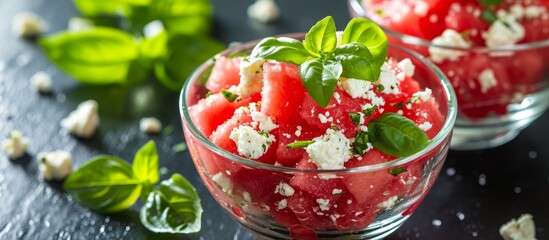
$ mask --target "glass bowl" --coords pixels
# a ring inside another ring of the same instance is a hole
[[[333,170],[306,170],[266,164],[237,156],[217,146],[201,133],[191,119],[188,108],[202,98],[207,91],[204,86],[214,62],[210,60],[198,67],[183,87],[180,97],[180,108],[185,138],[194,164],[205,185],[218,203],[238,222],[248,229],[259,239],[315,239],[333,238],[356,239],[378,239],[388,235],[405,222],[427,194],[439,173],[448,152],[453,125],[457,114],[455,95],[450,84],[440,70],[420,55],[395,45],[389,45],[389,56],[399,59],[410,58],[416,67],[415,79],[424,87],[430,88],[445,121],[441,131],[436,135],[425,149],[411,156],[362,167]],[[333,190],[333,198],[328,199],[317,198],[304,188],[322,191],[332,184],[345,184],[343,189]],[[230,55],[242,52],[249,52],[258,41],[238,45],[219,54]],[[388,170],[403,167],[409,171],[394,176],[388,174]],[[292,34],[287,36],[302,39],[305,34]],[[359,197],[354,197],[357,192],[362,193]]]
[[[454,129],[451,145],[452,150],[471,150],[495,147],[503,144],[515,138],[519,132],[543,114],[549,106],[549,39],[544,41],[503,47],[477,47],[465,48],[436,45],[427,40],[393,31],[382,26],[388,37],[390,42],[416,51],[430,58],[430,53],[443,51],[460,57],[453,61],[443,61],[435,64],[447,75],[455,90],[458,102],[458,115]],[[361,0],[349,0],[349,9],[352,17],[368,17],[367,10]]]

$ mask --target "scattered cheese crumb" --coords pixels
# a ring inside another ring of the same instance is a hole
[[[162,128],[162,124],[157,118],[153,117],[145,117],[147,118],[142,118],[140,121],[140,130],[143,132],[152,134],[160,132]]]
[[[483,36],[485,40],[486,46],[491,47],[506,46],[513,45],[525,38],[525,30],[523,26],[517,21],[515,17],[511,16],[504,17],[506,18],[496,20],[495,22],[491,24],[489,28]]]
[[[212,177],[212,180],[221,188],[223,192],[228,193],[230,193],[232,189],[233,185],[231,180],[226,176],[223,173],[219,172]]]
[[[413,94],[412,97],[416,97],[424,102],[428,101],[430,99],[432,92],[433,91],[429,88],[427,88],[423,91],[419,91]]]
[[[302,127],[300,126],[295,127],[298,129],[295,131],[295,136],[300,137],[302,133]]]
[[[275,203],[277,207],[277,210],[281,210],[286,208],[288,204],[287,199],[284,199],[280,200],[281,201]]]
[[[40,176],[45,180],[61,180],[68,176],[72,171],[72,156],[70,152],[60,150],[56,150],[58,151],[43,153],[39,153],[38,156]]]
[[[394,207],[398,198],[397,196],[393,196],[388,199],[378,204],[377,207],[381,209],[388,210]]]
[[[482,93],[486,93],[489,89],[497,85],[497,80],[495,77],[493,69],[487,68],[480,73],[479,78],[479,82],[481,87],[481,91]]]
[[[373,89],[373,87],[372,82],[364,80],[349,78],[341,81],[341,87],[353,98],[358,98],[366,95],[367,92]]]
[[[11,132],[9,138],[2,141],[2,149],[8,154],[8,158],[11,160],[16,159],[24,155],[28,148],[30,144],[30,140],[23,136],[23,135],[20,131],[16,130],[12,131]]]
[[[425,122],[423,123],[418,125],[418,128],[424,131],[427,131],[431,129],[433,125],[429,122]]]
[[[455,47],[468,48],[471,46],[471,43],[466,41],[461,34],[454,30],[450,29],[446,29],[441,35],[433,39],[432,42],[434,45],[439,46]],[[432,46],[434,47],[429,47],[428,52],[429,50],[431,60],[436,63],[440,63],[446,60],[454,61],[464,54],[463,51],[447,49],[442,48]]]
[[[334,92],[333,97],[337,100],[335,101],[339,104],[341,104],[342,101],[340,96],[338,92]]]
[[[250,202],[252,202],[251,196],[248,192],[244,191],[242,194],[243,197],[245,201]]]
[[[406,58],[397,63],[397,67],[401,69],[405,74],[405,75],[412,78],[415,72],[415,66],[409,58]]]
[[[427,15],[429,8],[428,4],[424,1],[418,1],[415,6],[414,5],[413,11],[416,15],[420,17],[424,17]]]
[[[338,131],[328,128],[325,135],[315,138],[313,143],[307,146],[306,150],[310,157],[313,163],[315,163],[319,169],[344,169],[344,163],[349,160],[351,156],[350,151],[350,141],[340,130]]]
[[[334,188],[332,191],[332,195],[338,195],[343,193],[343,190],[341,189]]]
[[[529,20],[534,19],[539,17],[546,12],[546,8],[545,8],[541,6],[528,6],[524,8],[524,17]]]
[[[400,90],[398,86],[398,80],[396,74],[394,70],[390,68],[390,66],[386,61],[382,66],[380,76],[377,82],[378,85],[382,85],[384,90],[380,91],[387,94],[399,94]]]
[[[258,21],[262,23],[266,23],[273,22],[277,20],[279,16],[279,9],[277,5],[274,0],[256,0],[256,2],[249,6],[247,10],[248,17],[254,20]]]
[[[45,25],[42,19],[37,15],[33,13],[29,12],[23,12],[15,15],[13,21],[12,29],[15,34],[20,37],[34,37],[40,35],[44,31]]]
[[[278,193],[283,196],[292,196],[295,192],[295,191],[291,186],[286,183],[281,181],[276,187],[274,193]]]
[[[73,134],[79,137],[88,138],[93,136],[99,124],[98,105],[95,100],[88,100],[79,104],[76,110],[72,111],[67,117],[61,120],[61,126],[66,129]]]
[[[37,72],[31,76],[31,85],[33,89],[41,93],[47,93],[51,92],[52,86],[52,80],[50,75],[43,71],[39,71]]]
[[[522,214],[518,220],[512,219],[508,222],[500,227],[499,232],[502,237],[506,240],[535,240],[536,238],[535,224],[533,220],[533,216],[529,214]]]
[[[319,206],[322,211],[326,211],[330,209],[329,203],[330,201],[329,199],[325,199],[319,198],[320,199],[316,199],[316,201],[319,205]]]
[[[278,127],[278,125],[274,124],[271,118],[262,113],[257,111],[253,111],[251,114],[252,120],[259,123],[259,129],[262,131],[268,132]]]
[[[271,144],[271,143],[275,141],[273,134],[266,134],[267,136],[258,132],[249,126],[241,125],[231,131],[230,138],[236,143],[238,150],[239,154],[252,159],[257,159],[265,154]]]
[[[240,65],[240,82],[237,88],[238,94],[244,97],[252,95],[252,94],[260,92],[263,84],[263,71],[262,66],[265,61],[264,59],[248,58],[244,58]]]

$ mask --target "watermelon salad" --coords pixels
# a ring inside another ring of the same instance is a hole
[[[352,75],[344,62],[330,97],[323,103],[306,79],[310,76],[303,73],[308,61],[315,61],[315,56],[291,61],[274,53],[282,45],[298,49],[306,50],[308,37],[316,26],[326,23],[331,30],[329,20],[318,22],[305,38],[305,42],[287,38],[271,38],[261,41],[248,56],[217,55],[203,91],[191,91],[190,99],[196,99],[188,108],[189,116],[200,133],[218,147],[229,153],[258,163],[294,169],[292,173],[248,166],[209,149],[194,138],[186,126],[185,133],[191,154],[205,183],[217,200],[237,217],[251,221],[267,217],[278,225],[288,228],[293,235],[309,230],[352,231],[366,228],[381,214],[391,211],[406,202],[407,215],[411,212],[435,179],[426,163],[440,155],[440,149],[435,149],[411,161],[374,171],[351,173],[317,173],[324,170],[342,170],[390,162],[399,157],[409,156],[425,148],[441,130],[446,120],[446,113],[441,113],[438,100],[431,89],[422,86],[414,77],[416,68],[411,59],[384,58],[387,53],[387,42],[381,42],[382,49],[372,49],[370,56],[383,55],[376,69],[375,79],[368,80],[342,77]],[[333,36],[324,36],[323,40],[335,37],[333,50],[327,49],[325,56],[344,48],[354,37],[336,31]],[[384,142],[387,131],[399,138],[413,139],[395,151],[385,145],[398,145],[400,140]],[[365,19],[351,21],[347,28],[359,26],[378,27]],[[441,162],[435,159],[438,171]],[[269,54],[257,54],[262,49]],[[359,46],[355,51],[363,51]]]
[[[458,99],[460,115],[474,121],[483,119],[489,116],[500,116],[508,113],[508,106],[513,103],[520,103],[526,96],[547,88],[547,79],[549,64],[549,0],[407,0],[363,0],[365,14],[375,22],[395,32],[431,41],[432,45],[416,45],[408,46],[428,57],[443,70],[453,84]],[[435,46],[457,47],[462,50],[448,49]],[[507,48],[507,51],[493,50],[498,48]],[[537,46],[523,46],[535,42]],[[524,47],[514,49],[517,44]]]

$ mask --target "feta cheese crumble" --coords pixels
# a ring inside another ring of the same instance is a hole
[[[529,214],[522,214],[518,220],[512,219],[508,222],[500,227],[499,232],[503,239],[508,240],[536,240],[536,235],[535,224],[533,220],[533,216]]]
[[[310,157],[312,162],[320,169],[344,169],[344,163],[348,161],[351,157],[350,147],[350,141],[340,130],[336,131],[332,129],[328,128],[325,135],[312,139],[315,141],[307,147],[306,150]]]
[[[427,131],[431,129],[433,125],[429,122],[425,122],[420,124],[419,123],[418,128],[424,131]]]
[[[343,193],[343,190],[341,189],[334,188],[332,191],[332,195],[338,195]]]
[[[429,88],[427,88],[423,91],[419,91],[413,94],[412,96],[413,98],[417,98],[423,101],[424,102],[428,101],[430,99],[432,92],[433,91]]]
[[[279,210],[285,209],[286,208],[288,204],[287,199],[284,199],[280,200],[281,201],[275,203],[277,207],[276,209]]]
[[[230,193],[232,189],[233,185],[231,180],[226,176],[222,173],[220,172],[212,176],[212,181],[213,181],[220,187],[222,191],[226,193]]]
[[[387,94],[398,94],[401,92],[400,91],[398,87],[398,80],[396,74],[394,70],[390,68],[390,66],[386,61],[382,66],[380,76],[377,82],[378,85],[382,85],[384,90],[380,91]]]
[[[292,196],[295,192],[295,191],[291,186],[286,183],[281,181],[276,187],[274,193],[278,193],[283,196]]]
[[[451,47],[456,47],[469,48],[471,45],[471,43],[466,41],[461,34],[454,30],[450,29],[446,29],[441,35],[433,39],[432,42],[435,45]],[[446,60],[454,61],[464,54],[464,52],[457,50],[446,49],[438,47],[433,46],[428,48],[431,60],[436,63],[440,63]]]
[[[40,175],[44,180],[61,180],[68,176],[72,171],[72,156],[70,152],[59,150],[45,153],[43,152],[38,154],[39,167]]]
[[[257,111],[253,111],[251,114],[252,120],[259,123],[258,126],[259,126],[259,130],[263,131],[268,132],[278,127],[278,125],[274,124],[271,118],[262,113]]]
[[[316,201],[319,205],[319,207],[322,211],[326,211],[330,209],[329,203],[330,201],[329,199],[325,199],[319,198],[320,199],[316,199]]]
[[[153,117],[145,117],[140,120],[140,124],[139,126],[141,131],[147,133],[151,134],[158,133],[160,132],[162,128],[162,124],[157,118]]]
[[[244,58],[241,63],[239,72],[240,76],[240,82],[237,88],[238,94],[244,97],[249,96],[253,94],[261,91],[263,83],[262,79],[263,77],[263,71],[262,67],[265,61],[264,59],[248,58]]]
[[[377,207],[381,209],[388,210],[394,207],[398,198],[397,196],[393,196],[388,199],[378,204]]]
[[[24,155],[28,148],[30,144],[30,140],[23,136],[23,135],[20,131],[16,130],[12,131],[11,132],[9,138],[2,141],[2,150],[4,150],[7,154],[9,159],[11,160],[16,159]]]
[[[71,133],[79,137],[88,138],[92,137],[95,133],[96,129],[99,124],[98,105],[95,100],[88,100],[79,104],[76,110],[72,111],[67,117],[61,120],[61,126],[66,129]]]
[[[241,125],[231,131],[230,138],[236,143],[238,152],[240,155],[253,159],[257,159],[265,154],[271,144],[271,143],[275,141],[274,136],[270,134],[262,134],[253,129],[251,126]]]
[[[479,81],[482,93],[486,93],[487,91],[493,87],[497,86],[497,80],[495,77],[494,72],[492,69],[488,68],[484,70],[479,74]]]
[[[485,40],[486,46],[491,47],[506,46],[513,45],[525,38],[525,30],[523,26],[517,21],[515,17],[511,16],[506,17],[498,20],[491,24],[489,28],[483,36]]]
[[[47,73],[43,71],[39,71],[37,72],[31,76],[31,85],[34,90],[39,92],[42,93],[47,93],[51,92],[52,88],[52,81],[51,76]]]
[[[349,78],[341,81],[341,87],[353,98],[358,98],[366,95],[367,92],[373,89],[373,87],[372,82],[364,80]]]
[[[415,72],[415,66],[409,58],[406,58],[397,63],[397,67],[401,69],[405,74],[405,75],[412,78]]]
[[[33,13],[29,12],[22,12],[15,15],[13,19],[12,28],[13,32],[18,36],[27,38],[30,37],[34,37],[40,35],[44,31],[45,25],[42,19],[37,15]]]
[[[247,10],[248,17],[261,23],[266,23],[273,22],[277,20],[279,16],[279,8],[274,0],[256,0],[256,2],[249,6]]]

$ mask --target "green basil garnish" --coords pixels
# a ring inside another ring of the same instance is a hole
[[[416,126],[416,124],[411,120],[401,115],[394,113],[386,113],[378,119],[370,121],[368,128],[368,133],[369,139],[373,146],[386,154],[397,157],[405,157],[417,153],[429,144],[430,140],[424,132]]]
[[[225,89],[223,89],[222,88],[221,93],[226,100],[230,102],[234,102],[239,96],[237,94],[233,93],[232,92]]]
[[[287,145],[286,147],[287,149],[300,148],[305,148],[315,142],[312,140],[304,140],[302,141],[296,141]]]
[[[388,171],[390,174],[394,176],[398,176],[399,174],[407,171],[406,168],[402,167],[396,167],[398,168],[389,169]]]

